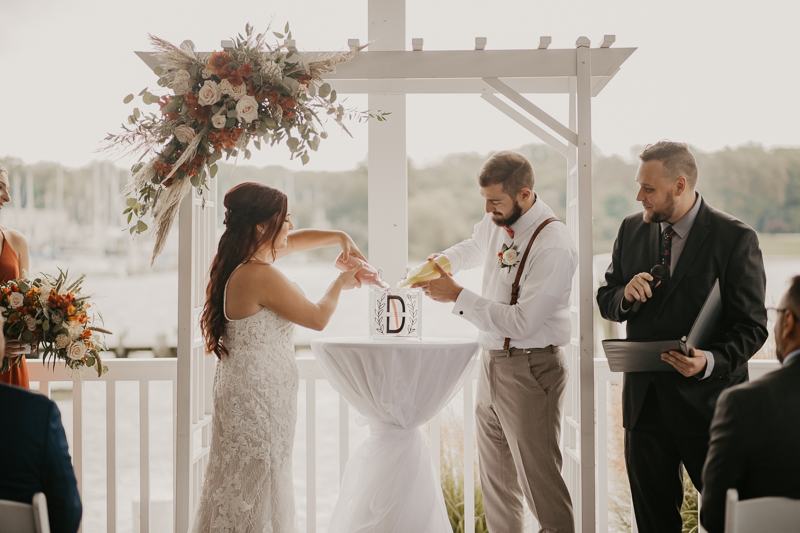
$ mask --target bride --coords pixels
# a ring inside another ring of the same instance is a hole
[[[273,265],[274,261],[293,252],[340,244],[346,259],[351,254],[364,259],[353,241],[345,232],[308,229],[293,231],[286,195],[278,190],[259,183],[243,183],[229,190],[224,199],[226,227],[211,267],[201,325],[207,351],[215,353],[219,359],[213,386],[214,408],[210,454],[193,532],[278,533],[295,531],[295,524],[291,460],[297,411],[298,372],[292,341],[294,323],[320,331],[326,326],[336,308],[341,291],[361,286],[355,275],[360,267],[340,273],[317,304],[312,302]]]

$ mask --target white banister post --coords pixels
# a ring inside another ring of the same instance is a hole
[[[406,131],[406,94],[370,94],[368,98],[369,109],[373,112],[382,111],[391,113],[386,122],[370,121],[368,147],[368,225],[369,261],[384,270],[384,278],[392,285],[403,276],[408,259],[408,205]],[[405,50],[405,0],[368,0],[368,39],[375,42],[368,49],[374,51]]]
[[[589,39],[582,37],[576,42],[577,80],[577,110],[578,144],[577,148],[578,228],[579,281],[580,377],[580,408],[581,506],[575,521],[581,523],[577,530],[586,533],[594,533],[596,520],[595,511],[595,442],[594,405],[593,274],[592,213],[592,187],[591,84],[591,53]]]

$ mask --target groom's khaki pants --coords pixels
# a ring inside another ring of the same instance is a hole
[[[552,346],[542,349],[511,349],[509,357],[503,350],[483,350],[477,392],[476,417],[480,475],[487,526],[490,533],[523,533],[523,495],[540,526],[540,533],[574,533],[574,523],[571,499],[561,474],[562,458],[559,445],[563,396],[567,380],[567,365],[562,348]]]

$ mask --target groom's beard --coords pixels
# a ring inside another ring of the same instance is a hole
[[[517,221],[522,215],[522,206],[514,200],[514,206],[511,213],[504,219],[501,214],[497,212],[492,212],[492,220],[497,226],[504,227],[502,226],[509,227]]]

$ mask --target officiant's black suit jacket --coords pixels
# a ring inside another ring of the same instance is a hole
[[[644,223],[641,212],[628,216],[621,225],[613,248],[612,261],[605,275],[605,281],[598,291],[597,300],[601,315],[606,319],[619,322],[627,319],[627,336],[631,339],[678,339],[688,334],[716,279],[720,281],[723,315],[710,343],[698,348],[712,352],[715,362],[710,378],[686,377],[677,372],[638,372],[625,374],[623,389],[623,426],[629,430],[635,427],[649,387],[653,384],[664,423],[671,432],[687,437],[707,435],[718,396],[724,389],[748,380],[747,362],[767,339],[765,300],[765,271],[756,233],[741,221],[710,206],[700,197],[701,205],[668,285],[656,287],[653,298],[643,304],[638,312],[622,316],[620,307],[626,284],[638,273],[650,271],[653,266],[660,263],[660,223]]]
[[[724,529],[725,502],[727,489],[737,488],[740,500],[770,496],[778,496],[800,499],[800,381],[800,357],[795,356],[782,368],[754,382],[735,387],[720,396],[711,428],[710,446],[703,473],[701,520],[708,533],[722,533]]]

